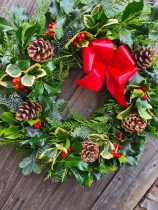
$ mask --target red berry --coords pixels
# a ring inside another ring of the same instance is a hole
[[[61,157],[62,159],[68,156],[68,154],[66,153],[61,153]]]
[[[15,77],[12,81],[13,86],[14,85],[17,84]]]
[[[119,144],[115,143],[113,144],[116,149],[118,146],[118,145]]]
[[[116,136],[118,136],[118,138],[122,138],[122,133],[120,133]]]
[[[51,25],[54,26],[55,24],[55,22],[52,22]]]
[[[52,24],[48,24],[48,28],[51,29],[53,28],[53,25]]]
[[[53,32],[49,35],[53,38],[54,38],[54,34]]]
[[[25,88],[23,87],[25,86],[21,85],[20,84],[19,89],[23,90]]]
[[[76,37],[77,39],[81,39],[81,35],[79,33]]]
[[[117,152],[114,148],[112,151],[112,155],[113,154]]]
[[[82,38],[78,38],[80,39],[77,39],[78,43],[80,43],[84,40]]]
[[[14,88],[17,90],[19,90],[20,85],[19,87],[19,85],[15,85]]]
[[[15,77],[15,79],[17,83],[21,83],[21,78],[19,77]]]
[[[80,36],[83,40],[86,36],[86,33],[85,32],[81,32],[80,35]]]
[[[33,126],[33,128],[38,129],[39,128],[38,124],[35,123]]]
[[[23,92],[27,93],[25,92],[27,92],[29,91],[25,88],[24,87]]]
[[[147,88],[144,86],[140,88],[142,89],[141,90],[144,92],[146,92]]]
[[[124,147],[121,145],[119,145],[119,149],[122,149]]]
[[[75,40],[71,43],[75,46],[77,46],[77,41]]]
[[[141,98],[144,100],[147,100],[147,95],[145,95]]]
[[[67,151],[67,152],[71,152],[72,150],[72,148],[68,148]]]

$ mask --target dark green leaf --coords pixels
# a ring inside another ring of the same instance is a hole
[[[0,18],[0,31],[6,31],[13,30],[13,26],[9,23],[11,22],[8,22],[5,18],[1,17]]]
[[[43,94],[44,90],[43,83],[41,81],[37,81],[35,84],[35,86],[31,94],[30,95],[33,99],[37,99],[39,96]]]
[[[65,160],[65,163],[70,167],[77,167],[79,170],[84,171],[88,171],[89,168],[88,163],[84,162],[81,158],[77,157],[73,156],[75,157],[69,156],[71,157],[67,157]]]
[[[84,15],[84,23],[87,28],[93,28],[96,24],[94,18],[90,15]]]
[[[22,60],[18,61],[18,59],[15,64],[15,66],[22,70],[23,71],[27,70],[30,66],[30,61],[28,60]]]
[[[15,120],[15,115],[10,112],[3,112],[2,116],[1,114],[1,119],[6,122],[17,122],[16,118]]]
[[[46,95],[40,95],[38,98],[39,102],[43,108],[44,111],[52,111],[53,109],[54,103],[52,99],[51,100],[50,96]]]
[[[58,25],[60,24],[55,24],[54,29],[53,27],[53,31],[55,34],[55,38],[59,40],[59,38],[60,40],[63,35],[64,35],[62,26]]]
[[[69,167],[69,171],[70,175],[76,179],[82,186],[84,186],[85,180],[85,175],[81,173],[83,172],[79,171],[75,168],[73,168]]]
[[[144,76],[143,78],[137,71],[137,74],[136,72],[130,80],[129,79],[128,85],[135,85],[139,84],[145,80]]]
[[[23,22],[25,22],[29,19],[28,18],[25,13],[23,8],[18,5],[17,5],[15,6],[14,6],[12,10],[13,14],[13,16],[14,24],[18,27],[23,25]]]
[[[72,1],[68,0],[60,0],[60,7],[62,7],[62,8],[66,14],[69,14],[73,9],[73,5]]]
[[[52,60],[50,61],[49,61],[42,65],[41,68],[45,70],[48,76],[56,67],[53,60]]]
[[[72,148],[73,154],[79,154],[81,152],[82,148],[82,143],[80,142],[76,142],[72,144]]]
[[[129,30],[129,32],[125,34],[121,34],[119,37],[119,38],[122,44],[123,43],[127,45],[131,48],[132,48],[133,42],[132,34]]]
[[[43,82],[45,90],[49,93],[47,94],[55,95],[59,94],[61,91],[61,85],[58,83],[45,82],[44,84]]]
[[[143,0],[141,0],[138,2],[134,1],[128,4],[125,9],[122,16],[122,21],[126,21],[131,20],[132,17],[132,19],[139,16],[140,16],[141,13],[144,6],[144,4]]]
[[[37,135],[28,140],[21,141],[20,144],[23,145],[28,144],[32,147],[30,148],[42,147],[47,143],[49,139],[48,135],[44,134],[41,134]]]

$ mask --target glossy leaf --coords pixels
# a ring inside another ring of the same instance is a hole
[[[58,83],[45,82],[44,84],[43,82],[44,87],[48,94],[55,95],[59,94],[61,91],[61,85]]]
[[[0,131],[0,136],[5,135],[3,136],[7,139],[15,139],[23,137],[23,134],[19,132],[19,128],[17,126],[11,125],[10,124],[9,128],[1,128]]]
[[[127,19],[127,21],[131,19],[132,18],[140,16],[141,13],[144,6],[144,4],[143,0],[141,0],[138,2],[134,1],[128,4],[125,9],[122,16],[122,21],[126,21]]]
[[[82,148],[82,143],[80,142],[75,142],[72,144],[72,148],[73,154],[79,154],[81,152]]]
[[[12,17],[13,15],[14,24],[18,27],[23,25],[23,22],[25,22],[29,19],[28,18],[25,13],[23,8],[18,5],[14,6],[12,10],[13,13]]]
[[[13,86],[12,83],[12,78],[8,75],[7,74],[3,75],[0,79],[0,85],[6,87],[7,88],[11,88]]]
[[[22,145],[28,144],[32,147],[30,148],[42,147],[47,144],[49,140],[49,136],[45,134],[38,134],[34,136],[30,139],[24,140],[20,142],[20,145]]]
[[[1,114],[1,119],[6,122],[17,122],[16,118],[15,120],[15,115],[10,112],[3,112],[2,116]]]
[[[73,4],[71,0],[60,0],[60,7],[62,7],[62,8],[66,14],[69,14],[73,9]]]
[[[43,83],[41,81],[37,81],[34,86],[34,88],[31,94],[30,94],[33,99],[37,99],[39,96],[43,94],[44,90]]]
[[[24,75],[21,79],[22,86],[23,85],[27,87],[31,87],[34,83],[35,79],[35,76],[33,75],[29,75],[28,74]]]
[[[20,70],[17,66],[10,64],[9,64],[6,69],[6,73],[12,77],[16,77],[20,76],[22,72],[21,69]]]
[[[57,152],[56,148],[47,148],[47,149],[44,147],[43,147],[39,149],[38,150],[36,154],[37,159],[41,160],[47,163],[51,162],[55,159],[53,158],[56,158],[57,154]]]
[[[96,24],[94,18],[90,15],[84,15],[84,23],[87,28],[93,28]]]
[[[73,156],[75,157],[68,156],[70,157],[68,157],[65,159],[65,163],[70,167],[75,167],[82,171],[88,171],[89,167],[88,163],[84,162],[81,158],[77,157]]]
[[[1,17],[0,18],[0,31],[6,31],[13,30],[14,29],[10,22],[8,22],[5,18]]]
[[[131,104],[128,108],[117,115],[117,119],[121,120],[127,117],[130,113],[133,105]]]
[[[55,32],[55,37],[57,40],[62,39],[60,38],[64,35],[62,26],[58,25],[60,24],[55,24],[54,28],[53,29],[54,34]]]
[[[42,106],[45,112],[46,111],[52,111],[53,109],[54,103],[52,99],[51,100],[50,96],[46,95],[40,95],[38,98],[39,102]]]
[[[17,60],[15,64],[15,66],[22,70],[23,71],[27,70],[30,66],[30,61],[28,60]]]
[[[43,67],[41,68],[45,70],[47,74],[49,74],[56,68],[55,64],[53,60],[47,62],[40,67]]]
[[[59,127],[54,131],[54,135],[56,135],[59,139],[63,140],[64,139],[71,138],[71,136],[69,132]]]

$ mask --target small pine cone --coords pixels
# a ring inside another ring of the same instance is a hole
[[[156,52],[153,50],[149,48],[146,48],[145,50],[142,48],[137,48],[133,53],[133,57],[135,61],[138,68],[141,69],[146,69],[144,68],[149,67],[153,64],[152,63],[155,59]]]
[[[51,44],[49,40],[43,40],[41,37],[40,39],[32,41],[29,45],[27,49],[28,54],[32,59],[33,60],[39,63],[42,63],[52,59],[52,57],[54,54],[54,48]]]
[[[37,117],[36,112],[36,111],[41,112],[42,112],[42,108],[40,104],[37,102],[31,102],[27,100],[27,101],[22,102],[22,103],[21,107],[20,105],[16,113],[16,119],[19,121],[27,120],[31,120]]]
[[[79,153],[82,159],[86,162],[93,162],[98,158],[99,152],[99,148],[97,144],[92,141],[87,139],[88,140],[84,140],[82,143],[83,148],[81,152]]]
[[[134,112],[130,114],[129,113],[129,117],[128,115],[124,120],[123,118],[121,126],[126,132],[132,133],[131,134],[136,131],[141,132],[144,130],[147,124],[147,122],[144,118],[140,117],[140,116],[138,112]]]

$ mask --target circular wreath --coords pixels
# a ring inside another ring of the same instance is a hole
[[[68,174],[76,179],[84,187],[91,185],[94,180],[99,180],[101,176],[119,168],[125,163],[132,166],[138,164],[147,136],[155,141],[158,137],[158,58],[155,50],[158,34],[157,8],[142,0],[134,2],[118,0],[113,3],[108,1],[92,0],[83,0],[73,1],[67,0],[53,1],[50,5],[50,1],[37,0],[38,10],[30,20],[22,8],[18,5],[13,8],[10,16],[13,21],[13,25],[3,17],[0,18],[0,56],[1,62],[0,87],[0,146],[15,146],[21,155],[27,156],[19,164],[23,174],[28,176],[32,171],[38,174],[47,166],[48,172],[46,179],[50,178],[54,181],[63,181]],[[98,91],[104,85],[105,93],[101,99],[99,107],[93,112],[90,118],[86,119],[75,112],[69,107],[69,115],[66,119],[62,119],[62,108],[67,105],[66,101],[56,98],[61,91],[61,85],[72,67],[81,67],[86,74],[82,79],[75,81],[75,83],[91,90]],[[106,80],[106,85],[102,84]]]

